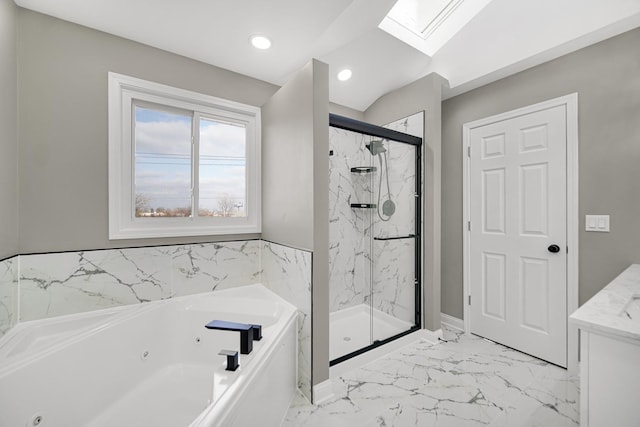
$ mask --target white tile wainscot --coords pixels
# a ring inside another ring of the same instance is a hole
[[[637,427],[640,416],[640,409],[638,405],[640,392],[640,307],[640,265],[633,264],[570,316],[570,321],[580,328],[581,353],[580,376],[581,385],[580,422],[581,427],[598,427],[608,425],[620,427]]]

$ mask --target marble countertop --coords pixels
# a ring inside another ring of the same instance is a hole
[[[568,319],[581,329],[634,341],[640,344],[640,319],[636,318],[626,311],[627,305],[634,297],[640,297],[640,264],[633,264],[578,309]]]

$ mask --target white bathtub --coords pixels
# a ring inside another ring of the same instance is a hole
[[[21,323],[0,340],[0,427],[96,427],[103,426],[132,427],[279,426],[296,391],[297,309],[259,284],[216,292],[36,321]],[[226,358],[217,354],[222,349],[239,350],[240,333],[205,329],[204,325],[214,319],[263,325],[263,340],[255,341],[252,354],[240,356],[240,367],[236,372],[225,371]]]

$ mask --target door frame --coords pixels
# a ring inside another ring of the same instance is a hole
[[[578,252],[579,248],[578,173],[578,93],[574,93],[556,98],[463,124],[462,152],[463,176],[463,297],[464,330],[468,335],[471,329],[469,300],[470,294],[470,247],[468,226],[470,219],[469,151],[470,135],[472,129],[501,121],[560,106],[564,106],[566,115],[567,156],[566,160],[567,194],[566,202],[567,222],[566,226],[567,234],[567,345],[567,367],[570,372],[577,372],[578,360],[578,328],[568,322],[568,316],[578,308],[579,273]]]

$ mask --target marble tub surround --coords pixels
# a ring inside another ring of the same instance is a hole
[[[445,330],[444,339],[450,341],[437,344],[418,341],[360,368],[343,375],[333,382],[335,398],[318,406],[310,405],[301,399],[292,404],[282,427],[297,426],[386,426],[409,427],[452,426],[555,427],[578,426],[578,380],[563,369],[518,352],[471,335],[458,334]]]
[[[138,248],[69,252],[20,256],[20,321],[25,321],[163,299],[243,285],[258,283],[260,279],[259,241],[244,241]]]
[[[260,283],[300,309],[298,327],[299,350],[298,361],[299,389],[311,400],[311,253],[261,240],[249,240],[196,244],[25,255],[0,262],[0,337],[17,323],[27,321],[207,292]]]
[[[145,248],[144,250],[132,249],[71,252],[20,256],[20,322],[95,310],[168,298],[171,296],[171,264],[153,248]]]
[[[179,296],[225,289],[260,282],[260,258],[261,240],[256,240],[243,241],[197,244],[162,247],[158,248],[170,256],[172,268],[172,296]]]
[[[610,283],[570,315],[569,320],[583,330],[632,341],[640,345],[640,319],[633,319],[624,313],[633,298],[640,296],[640,264],[632,264]]]
[[[312,256],[310,252],[292,248],[261,240],[260,244],[261,260],[261,283],[266,287],[298,308],[298,388],[310,402],[312,398],[311,393],[312,388],[311,379],[311,308]]]
[[[18,317],[18,256],[0,261],[0,338],[11,328],[16,324]]]

